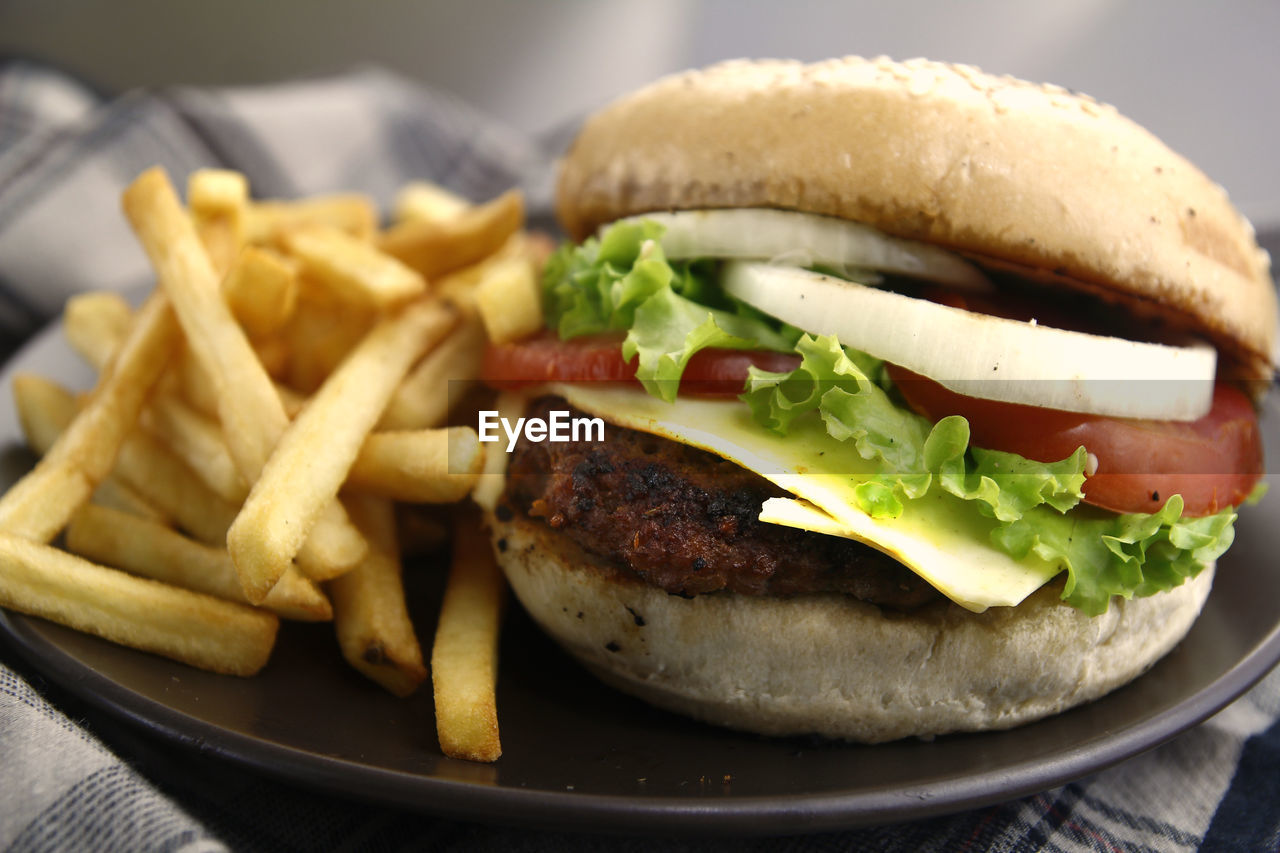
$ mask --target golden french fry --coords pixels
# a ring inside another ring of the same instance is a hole
[[[368,433],[412,362],[447,332],[455,317],[451,309],[432,300],[416,302],[380,322],[327,380],[285,432],[228,533],[227,546],[239,571],[251,578],[276,578],[284,571],[323,508],[333,502]]]
[[[285,259],[263,248],[248,245],[236,258],[223,283],[225,297],[233,314],[249,336],[259,338],[273,334],[282,328],[294,311],[298,295],[298,275],[292,264]]]
[[[72,394],[61,386],[41,376],[30,374],[18,374],[13,377],[12,386],[16,412],[19,422],[28,444],[35,452],[43,456],[48,453],[57,439],[72,421],[79,410],[79,406]]]
[[[60,437],[48,456],[73,458],[95,481],[101,479],[111,468],[120,441],[132,430],[141,409],[175,347],[180,335],[171,307],[163,294],[153,294],[139,311],[128,335],[90,395],[88,403],[67,433]]]
[[[74,418],[80,408],[74,396],[64,388],[42,377],[20,373],[13,378],[13,390],[16,410],[20,424],[29,445],[39,454],[46,454]],[[92,496],[92,501],[154,519],[161,523],[167,523],[168,517],[114,475],[110,475],[99,483]]]
[[[65,536],[67,549],[92,561],[229,601],[247,603],[229,556],[225,550],[198,543],[163,525],[104,507],[89,504],[81,508],[68,525]],[[332,606],[317,585],[290,567],[260,605],[283,618],[304,621],[327,621],[332,618]]]
[[[267,373],[276,381],[278,390],[280,381],[288,376],[292,359],[292,349],[286,339],[277,335],[255,339],[253,343],[254,350]]]
[[[245,241],[245,213],[248,203],[248,182],[244,175],[230,170],[200,169],[189,175],[187,191],[188,204],[196,231],[219,275],[225,275],[231,268]]]
[[[409,220],[439,223],[454,219],[470,206],[470,202],[462,197],[438,185],[423,181],[416,181],[405,185],[396,195],[393,207],[395,220],[399,222]]]
[[[67,303],[63,317],[64,332],[72,346],[94,367],[101,370],[123,341],[132,320],[132,310],[124,299],[114,292],[98,291],[72,297]],[[212,382],[183,346],[179,346],[170,373],[163,377],[171,380],[170,385],[193,407],[202,413],[217,418],[217,397]],[[291,389],[277,383],[276,387],[289,418],[296,414],[305,401]],[[263,350],[271,341],[258,341],[253,345],[264,365]],[[277,348],[288,348],[283,342],[273,341]],[[280,353],[278,357],[283,359],[286,354]]]
[[[298,391],[285,385],[276,382],[276,388],[287,415],[291,420],[297,416],[308,403],[308,398]]]
[[[175,380],[170,391],[175,391],[196,410],[216,420],[219,414],[218,409],[219,404],[218,397],[213,381],[187,349],[181,347],[171,372]],[[305,398],[291,388],[275,381],[274,386],[287,417],[291,419],[305,404]]]
[[[186,465],[158,441],[145,432],[135,430],[122,442],[111,476],[141,497],[144,502],[172,519],[203,542],[219,545],[225,542],[227,530],[237,511],[237,505],[220,498],[199,480]],[[21,419],[29,440],[37,450],[43,442],[50,445],[72,422],[78,409],[75,395],[53,382],[37,377],[23,377],[22,382],[14,385]]]
[[[347,486],[372,494],[412,503],[448,503],[462,500],[470,493],[483,466],[484,456],[476,431],[467,425],[417,431],[375,432],[367,437],[348,475]]]
[[[118,354],[102,374],[87,406],[80,412],[31,472],[19,480],[0,500],[0,530],[45,542],[53,538],[80,505],[87,501],[97,484],[108,475],[122,442],[133,427],[151,389],[156,383],[178,340],[178,328],[165,295],[153,294],[141,310]]]
[[[249,190],[247,178],[243,174],[233,170],[207,168],[193,171],[188,179],[187,192],[187,204],[195,216],[242,215],[248,202]]]
[[[237,504],[243,501],[248,492],[248,486],[230,455],[217,422],[191,406],[178,396],[162,392],[154,395],[140,418],[141,426],[163,444],[214,492],[226,501]]]
[[[224,301],[213,269],[163,170],[154,168],[143,173],[125,192],[124,209],[155,268],[162,289],[169,295],[191,352],[213,382],[221,427],[231,456],[247,482],[256,480],[289,423],[279,395]],[[308,563],[339,574],[362,559],[367,546],[334,500],[318,512],[315,539],[305,550]],[[283,571],[285,563],[271,565],[272,574],[261,574],[267,563],[242,564],[237,560],[241,581],[250,600],[260,602]]]
[[[150,503],[172,518],[180,527],[207,544],[222,545],[225,541],[226,533],[237,512],[237,505],[217,496],[176,456],[166,447],[146,433],[139,430],[128,437],[121,447],[114,475]]]
[[[425,293],[426,282],[419,273],[368,243],[351,236],[336,228],[324,226],[311,226],[288,231],[283,238],[286,247],[299,259],[313,278],[345,301],[381,309],[395,307]]]
[[[505,581],[493,557],[488,537],[473,513],[458,513],[455,529],[453,556],[432,651],[431,665],[438,739],[445,756],[485,762],[495,761],[501,754],[496,707],[497,652],[501,617],[505,598]]]
[[[153,169],[143,173],[125,192],[124,210],[156,269],[160,285],[169,296],[186,337],[188,349],[212,381],[220,418],[233,457],[248,480],[254,480],[288,421],[269,379],[222,297],[217,278],[163,170]]]
[[[520,229],[523,222],[523,198],[519,192],[512,190],[487,203],[469,208],[447,222],[406,221],[396,225],[383,234],[378,242],[381,249],[419,272],[428,280],[476,262],[499,249],[508,238]]]
[[[91,497],[91,504],[104,507],[143,518],[167,527],[172,523],[172,518],[156,507],[134,489],[113,475],[101,482]]]
[[[246,237],[249,242],[257,244],[275,244],[287,232],[296,228],[314,225],[329,225],[340,229],[362,240],[370,240],[376,232],[378,220],[377,208],[372,199],[361,194],[337,194],[290,201],[260,201],[251,203],[246,212]]]
[[[498,344],[511,342],[535,333],[544,326],[541,293],[530,262],[523,258],[510,258],[492,266],[474,289],[475,305],[491,341]]]
[[[457,329],[419,362],[405,378],[388,404],[379,422],[379,430],[409,430],[437,427],[444,423],[454,403],[461,399],[479,375],[486,344],[486,335],[478,318],[464,316]]]
[[[276,615],[97,565],[57,549],[11,535],[0,535],[0,605],[62,624],[128,646],[162,655],[213,672],[247,676],[258,672],[268,660],[278,628]]]
[[[536,271],[540,270],[543,259],[542,239],[537,234],[518,230],[514,232],[493,252],[468,265],[454,270],[433,280],[433,292],[444,298],[455,300],[474,289],[490,268],[513,258],[521,258],[531,263]]]
[[[350,517],[355,521],[370,544],[369,554],[355,569],[329,582],[327,588],[332,599],[336,634],[345,659],[353,667],[398,696],[408,696],[428,677],[420,647],[407,611],[393,510],[388,501],[366,496],[348,496],[344,498]]]
[[[290,354],[288,377],[289,385],[305,393],[314,392],[369,330],[375,319],[375,313],[366,307],[341,302],[318,287],[304,290],[293,316],[283,332]]]
[[[165,390],[176,391],[194,408],[215,419],[218,417],[218,393],[210,376],[201,368],[200,364],[187,346],[182,346],[166,378],[172,380],[172,385]]]
[[[66,303],[62,318],[63,332],[71,346],[92,366],[100,371],[104,368],[126,337],[132,320],[133,312],[127,301],[117,293],[109,291],[93,291],[73,296]]]

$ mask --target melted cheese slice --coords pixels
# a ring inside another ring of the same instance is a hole
[[[931,492],[920,501],[928,506],[910,505],[898,519],[877,519],[855,511],[839,521],[806,500],[771,498],[764,503],[759,520],[868,543],[903,563],[956,603],[976,612],[991,606],[1014,606],[1057,574],[1059,568],[1033,555],[1020,562],[974,538],[973,508],[951,494]]]
[[[617,425],[657,435],[714,453],[758,474],[799,498],[767,500],[761,520],[860,541],[897,559],[960,606],[979,612],[991,606],[1015,606],[1059,572],[1058,566],[1032,556],[1018,561],[988,543],[993,523],[969,503],[937,490],[908,503],[900,518],[875,518],[857,508],[853,489],[875,471],[875,466],[862,458],[851,443],[832,440],[819,419],[799,419],[784,439],[755,424],[747,407],[737,400],[681,398],[669,404],[635,389],[559,384],[550,387],[575,407]]]

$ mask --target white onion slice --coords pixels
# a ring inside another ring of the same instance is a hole
[[[645,214],[627,221],[652,220],[666,227],[660,242],[668,259],[721,258],[770,261],[783,266],[823,266],[842,271],[864,269],[899,274],[970,289],[989,289],[989,283],[978,269],[951,252],[926,243],[892,237],[869,226],[835,218],[800,212],[757,208],[682,211]]]
[[[737,261],[726,264],[723,281],[726,292],[771,315],[814,334],[833,334],[844,344],[924,375],[959,393],[979,398],[1117,417],[1191,421],[1207,413],[1211,404],[1217,352],[1206,343],[1183,347],[1139,342],[1075,332],[971,312],[799,269]]]

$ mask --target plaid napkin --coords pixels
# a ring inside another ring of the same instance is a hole
[[[1196,730],[1120,766],[1036,796],[954,816],[847,832],[779,839],[625,839],[528,831],[437,819],[347,801],[266,779],[153,739],[81,703],[20,664],[0,637],[0,850],[116,850],[513,849],[899,850],[1278,849],[1280,843],[1280,671]],[[158,162],[179,178],[198,166],[230,166],[247,173],[256,195],[284,197],[325,191],[365,190],[384,204],[407,178],[430,178],[473,199],[488,198],[515,184],[523,187],[536,217],[549,211],[551,159],[568,137],[524,140],[449,98],[376,70],[261,88],[134,93],[106,102],[75,81],[41,67],[16,62],[0,65],[0,345],[6,353],[58,312],[67,295],[81,289],[132,286],[149,278],[146,262],[118,212],[119,191],[142,169]]]

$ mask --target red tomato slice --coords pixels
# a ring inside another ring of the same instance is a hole
[[[1097,473],[1087,478],[1083,489],[1086,502],[1115,512],[1154,512],[1174,493],[1182,495],[1185,516],[1204,516],[1243,502],[1263,474],[1262,439],[1255,412],[1248,398],[1236,388],[1219,383],[1215,388],[1211,412],[1194,422],[1119,419],[984,400],[960,395],[930,380],[891,364],[888,371],[912,409],[935,421],[952,414],[964,416],[970,424],[972,445],[1014,453],[1045,463],[1062,459],[1082,445],[1097,458]]]
[[[622,335],[588,336],[562,341],[551,332],[527,340],[487,347],[481,374],[485,382],[495,388],[513,390],[532,384],[555,381],[566,382],[611,381],[639,384],[635,378],[636,362],[625,362],[621,353]],[[749,366],[753,365],[767,371],[782,372],[793,370],[800,362],[797,355],[767,351],[750,351],[712,348],[699,351],[690,360],[681,378],[680,393],[707,396],[735,396],[743,392]]]

